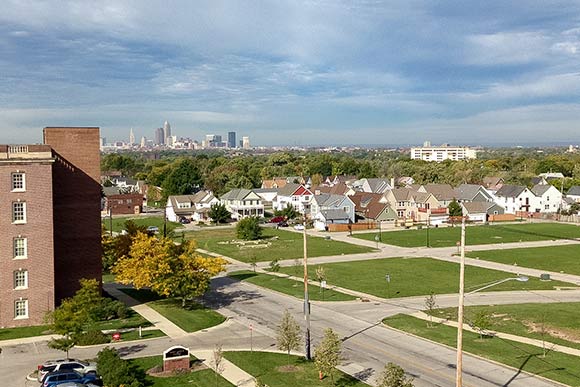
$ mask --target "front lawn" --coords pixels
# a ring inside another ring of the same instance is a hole
[[[238,280],[247,282],[283,293],[300,299],[304,299],[304,287],[302,282],[263,273],[255,273],[251,271],[239,271],[230,273],[229,276]],[[323,290],[318,286],[309,284],[309,298],[313,301],[346,301],[355,300],[356,298],[347,294],[328,289]],[[301,266],[298,275],[294,272],[291,274],[300,276],[303,271]]]
[[[129,220],[133,221],[136,225],[148,227],[151,226],[155,226],[159,228],[159,233],[162,234],[163,232],[164,219],[163,216],[150,216],[146,217],[128,218],[129,217],[113,218],[112,221],[112,228],[114,232],[121,232],[121,230],[125,229],[125,222]],[[167,231],[168,233],[177,229],[184,227],[179,223],[167,221]],[[110,230],[110,218],[103,218],[102,223],[106,230]]]
[[[481,339],[479,335],[473,332],[463,331],[463,348],[465,352],[474,354],[534,374],[572,386],[580,386],[580,378],[577,371],[580,358],[575,356],[556,352],[549,352],[544,359],[542,348],[530,345],[497,338],[498,337]],[[399,314],[385,319],[383,323],[387,325],[436,342],[448,345],[455,348],[457,341],[457,328],[450,327],[442,324],[437,324],[431,328],[427,327],[426,321],[406,315]]]
[[[237,241],[235,228],[221,228],[223,229],[193,231],[185,234],[187,239],[196,239],[199,248],[236,259],[245,262],[252,262],[271,261],[275,259],[283,260],[303,257],[303,234],[271,228],[263,228],[263,238],[258,241]],[[324,238],[308,236],[307,242],[308,246],[308,257],[355,254],[370,252],[374,249],[338,241],[328,240]]]
[[[470,306],[465,308],[465,322],[472,321],[477,314],[482,312],[489,316],[491,323],[490,330],[543,340],[556,344],[580,349],[580,326],[578,322],[580,303],[552,303],[543,304],[532,303],[528,304],[503,305],[481,306]],[[435,309],[433,316],[457,321],[457,308]]]
[[[225,317],[218,313],[199,304],[189,302],[185,309],[181,305],[181,300],[172,298],[169,299],[160,297],[151,291],[144,289],[138,290],[130,288],[121,288],[121,290],[133,298],[148,305],[187,332],[194,332],[218,325],[225,321]]]
[[[209,386],[224,387],[234,386],[221,376],[215,374],[213,370],[207,368],[192,372],[181,372],[174,376],[168,377],[157,377],[146,375],[145,382],[148,387],[205,387]],[[155,367],[162,367],[163,361],[161,356],[154,356],[144,358],[130,359],[129,361],[132,365],[145,372]]]
[[[54,333],[49,330],[49,326],[44,325],[40,326],[33,326],[12,328],[8,328],[0,329],[0,341],[7,340],[38,336],[51,334]]]
[[[530,248],[494,250],[471,252],[467,254],[469,257],[478,258],[485,260],[512,265],[517,264],[517,266],[532,268],[555,272],[563,272],[569,274],[580,275],[580,245],[564,245],[557,246]]]
[[[255,377],[260,379],[264,383],[270,387],[305,386],[338,386],[369,387],[366,384],[338,370],[335,371],[334,378],[335,383],[333,384],[330,377],[326,377],[320,382],[313,362],[309,362],[302,357],[294,356],[290,355],[290,361],[291,369],[288,368],[288,355],[279,353],[236,351],[234,352],[225,352],[225,358]]]
[[[374,260],[335,263],[309,266],[309,275],[314,276],[316,267],[322,266],[325,270],[329,286],[335,285],[385,298],[427,295],[433,292],[437,294],[458,293],[459,273],[459,264],[427,258],[387,258]],[[515,276],[509,273],[471,266],[465,266],[465,284],[467,292],[478,289],[488,283]],[[556,286],[569,286],[570,284],[557,281],[545,282],[531,277],[528,282],[509,281],[486,290],[491,291],[552,289]],[[282,267],[281,272],[293,275],[292,267]],[[386,274],[390,274],[390,284],[386,280]]]
[[[466,227],[466,245],[475,245],[546,240],[569,239],[580,238],[580,227],[573,225],[554,223],[534,223],[530,224],[503,224],[472,226]],[[380,236],[383,243],[405,247],[416,247],[427,246],[427,232],[429,232],[429,247],[446,247],[455,246],[460,239],[461,226],[438,228],[424,228],[420,230],[408,230],[383,232]],[[378,233],[371,233],[353,234],[357,238],[374,241]]]

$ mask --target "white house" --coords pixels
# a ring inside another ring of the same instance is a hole
[[[389,180],[381,178],[362,178],[364,179],[357,180],[353,182],[353,188],[359,191],[371,193],[383,193],[394,188],[394,179]]]
[[[535,199],[532,204],[531,212],[548,213],[556,213],[561,208],[562,204],[562,199],[563,195],[558,189],[553,186],[548,184],[549,185],[537,185],[531,188],[531,191],[535,194]]]
[[[567,198],[571,198],[572,199],[576,202],[580,202],[580,186],[571,186],[566,195]]]
[[[323,231],[328,223],[344,223],[355,222],[355,204],[348,196],[340,195],[322,194],[313,196],[311,203],[310,210],[311,218],[315,220],[315,228]],[[331,210],[338,210],[336,211],[329,211]]]
[[[211,206],[220,201],[209,191],[200,191],[193,195],[181,195],[169,196],[166,208],[166,213],[167,219],[173,222],[178,222],[182,218],[187,218],[194,221],[209,221],[207,214]]]
[[[290,183],[279,189],[273,205],[273,209],[280,211],[290,205],[297,211],[301,213],[310,213],[310,205],[313,195],[312,191],[300,184]]]
[[[504,213],[504,209],[499,205],[493,202],[479,201],[473,202],[465,202],[461,203],[462,209],[463,207],[463,212],[468,218],[471,222],[483,223],[487,221],[489,215],[496,215]]]
[[[261,217],[264,215],[264,206],[261,197],[251,190],[238,188],[230,191],[225,194],[220,198],[220,202],[225,205],[228,210],[232,215],[232,219],[239,220],[246,217],[254,216]]]
[[[509,185],[504,185],[495,193],[496,203],[505,209],[505,213],[514,214],[518,212],[530,212],[533,204],[537,196],[525,186]]]
[[[456,200],[459,202],[493,202],[493,195],[482,186],[474,184],[462,184],[455,188],[456,196]]]

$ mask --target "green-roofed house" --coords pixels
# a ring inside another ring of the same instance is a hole
[[[220,202],[225,205],[229,212],[230,212],[233,219],[238,220],[247,217],[255,216],[260,217],[264,216],[264,206],[261,197],[252,190],[240,188],[236,188],[229,191],[220,198]]]

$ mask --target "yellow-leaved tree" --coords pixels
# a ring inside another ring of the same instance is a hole
[[[212,257],[208,258],[201,256],[196,250],[196,245],[194,241],[185,241],[178,246],[169,238],[157,238],[140,233],[135,238],[131,246],[129,254],[121,258],[115,265],[112,270],[118,282],[132,285],[137,289],[148,287],[154,292],[160,295],[170,297],[177,297],[182,299],[182,306],[185,306],[187,300],[204,294],[208,288],[212,277],[225,270],[226,260]]]

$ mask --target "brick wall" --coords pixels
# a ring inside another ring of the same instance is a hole
[[[44,129],[44,143],[51,146],[56,159],[53,169],[54,237],[55,265],[55,294],[57,303],[64,298],[73,296],[79,286],[79,280],[83,278],[93,278],[100,281],[102,276],[100,206],[101,202],[100,169],[99,128],[91,127],[59,128],[49,127]]]
[[[48,161],[9,161],[0,163],[0,323],[0,327],[10,327],[42,324],[45,313],[54,308],[54,269],[52,236],[53,232],[52,191],[52,163]],[[19,200],[26,203],[26,224],[12,224],[12,202]],[[11,192],[11,174],[16,171],[25,172],[26,192]],[[20,236],[27,239],[27,259],[14,259],[13,239]],[[14,302],[20,298],[28,300],[28,319],[14,319]],[[21,269],[28,271],[28,289],[14,290],[14,271]]]
[[[143,195],[138,193],[134,193],[132,194],[125,194],[113,195],[107,196],[107,201],[106,210],[112,209],[112,215],[125,214],[130,214],[141,213],[143,204]]]

